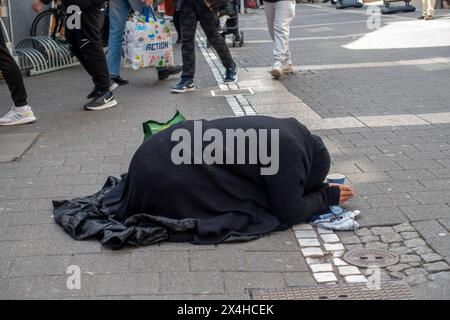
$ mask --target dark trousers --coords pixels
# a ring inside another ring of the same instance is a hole
[[[181,39],[181,31],[180,18],[180,14],[178,10],[175,10],[173,16],[173,22],[178,35],[178,39],[182,40]]]
[[[216,14],[209,9],[205,4],[203,0],[184,0],[181,6],[180,17],[182,44],[182,51],[183,69],[182,78],[193,78],[195,73],[195,39],[197,24],[200,23],[209,42],[213,47],[219,56],[220,59],[225,68],[230,68],[235,65],[225,41],[224,37],[219,32]]]
[[[101,28],[101,14],[100,7],[95,6],[83,9],[81,16],[81,29],[72,29],[66,28],[66,39],[71,46],[72,51],[89,74],[98,90],[103,93],[109,91],[110,79],[106,58],[103,48]]]
[[[5,79],[11,93],[12,98],[15,106],[18,107],[22,107],[27,105],[27,95],[22,76],[16,62],[10,54],[8,49],[6,45],[6,41],[4,37],[3,32],[0,27],[0,70],[2,74]]]

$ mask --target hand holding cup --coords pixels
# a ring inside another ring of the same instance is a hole
[[[339,206],[344,204],[351,199],[354,195],[354,191],[352,187],[348,185],[340,184],[330,184],[330,187],[335,188],[339,188],[340,192]]]

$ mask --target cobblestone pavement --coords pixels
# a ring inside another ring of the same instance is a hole
[[[0,134],[24,132],[43,132],[42,136],[20,162],[0,163],[0,298],[79,298],[192,299],[247,298],[246,288],[281,288],[325,283],[366,281],[365,270],[347,265],[342,256],[346,251],[363,247],[386,249],[400,255],[400,263],[383,270],[382,279],[404,279],[423,298],[450,298],[450,206],[450,125],[445,113],[448,109],[448,62],[438,59],[427,63],[423,60],[449,58],[447,47],[380,50],[349,50],[342,47],[368,31],[366,25],[367,16],[357,10],[335,10],[327,6],[298,5],[292,36],[293,40],[294,63],[302,69],[278,82],[270,79],[267,72],[271,64],[271,45],[267,40],[262,11],[251,12],[240,20],[247,42],[243,48],[233,48],[232,52],[241,66],[240,81],[230,89],[252,87],[254,95],[231,97],[212,97],[210,91],[229,88],[215,81],[222,69],[216,67],[213,53],[200,46],[198,53],[198,91],[183,95],[168,94],[168,88],[176,79],[158,82],[153,71],[138,72],[124,71],[133,84],[117,91],[118,107],[104,112],[92,113],[82,111],[83,95],[91,90],[90,83],[82,70],[77,68],[25,79],[39,121],[35,124],[11,128],[0,128]],[[141,123],[149,118],[163,120],[171,116],[177,108],[189,118],[215,118],[246,114],[269,114],[275,116],[293,116],[306,123],[324,139],[333,157],[332,171],[345,174],[359,194],[347,207],[362,210],[358,220],[362,227],[359,231],[333,233],[303,225],[247,243],[215,246],[194,246],[186,244],[165,244],[143,248],[128,248],[115,253],[102,247],[95,241],[75,242],[53,223],[51,212],[51,200],[86,195],[97,191],[110,174],[117,175],[126,171],[131,157],[142,140]],[[68,290],[66,270],[69,265],[81,266],[82,274],[82,290]],[[383,17],[383,25],[396,21],[410,21],[414,16],[407,14]],[[0,101],[8,101],[4,83],[0,83]],[[438,118],[416,116],[439,112]],[[60,89],[64,87],[77,88],[61,95]],[[399,60],[410,61],[411,66],[392,63]],[[398,118],[370,118],[391,115],[402,115]]]

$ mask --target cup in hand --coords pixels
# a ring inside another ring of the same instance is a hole
[[[342,174],[331,174],[326,177],[327,182],[331,184],[344,184],[346,179],[346,176]]]

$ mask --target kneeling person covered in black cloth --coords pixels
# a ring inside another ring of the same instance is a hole
[[[282,119],[260,116],[228,118],[214,120],[185,121],[171,127],[151,137],[141,145],[131,161],[128,174],[121,179],[110,178],[100,192],[90,197],[54,203],[56,221],[76,239],[98,238],[104,244],[117,249],[124,245],[146,245],[166,240],[178,242],[185,241],[197,244],[214,244],[224,242],[251,240],[273,231],[285,229],[293,225],[308,221],[314,215],[327,212],[330,206],[341,204],[352,197],[353,192],[349,186],[333,186],[323,183],[330,169],[330,156],[321,138],[312,134],[306,127],[293,118]],[[252,147],[250,140],[259,134],[257,148]],[[238,133],[230,145],[232,133]],[[217,147],[213,153],[211,148],[213,144]],[[211,156],[219,161],[211,161]],[[242,150],[247,153],[242,157]],[[257,155],[258,161],[253,161]]]
[[[79,15],[81,27],[66,25],[65,32],[66,41],[70,44],[73,53],[78,59],[82,65],[92,78],[95,86],[91,93],[88,94],[87,98],[92,100],[83,107],[87,110],[96,111],[114,107],[117,103],[112,92],[119,86],[110,79],[106,57],[103,48],[103,43],[101,29],[101,9],[107,0],[61,0],[66,9],[71,9],[71,6],[77,6],[79,10],[68,12],[69,16],[66,21],[72,21],[73,15]],[[40,12],[42,8],[42,4],[49,4],[53,0],[34,0],[33,5],[34,11]]]

